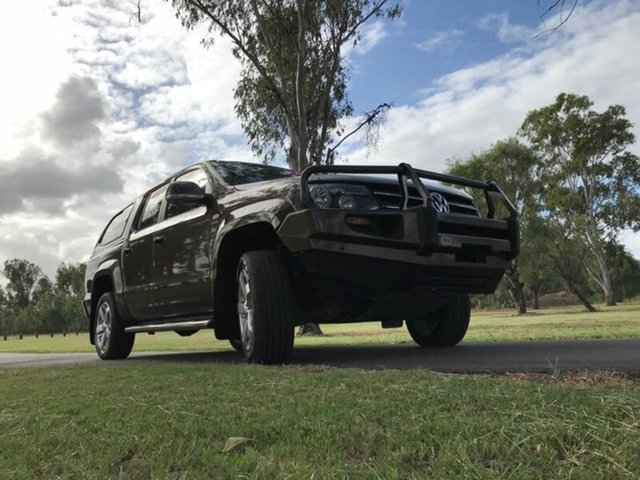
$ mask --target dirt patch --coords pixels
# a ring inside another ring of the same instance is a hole
[[[566,291],[560,291],[562,292],[551,293],[543,295],[539,299],[540,308],[560,307],[567,306],[580,305],[582,304],[578,298],[578,297],[571,293]]]

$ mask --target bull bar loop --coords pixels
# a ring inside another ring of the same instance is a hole
[[[470,188],[480,189],[484,191],[488,209],[487,218],[495,218],[495,205],[493,199],[494,195],[500,197],[509,211],[511,219],[517,219],[517,210],[513,204],[498,184],[494,182],[486,182],[424,170],[416,169],[406,163],[401,163],[397,166],[365,166],[343,165],[313,165],[306,168],[301,175],[301,197],[304,207],[310,207],[314,205],[308,188],[308,181],[311,175],[326,173],[359,174],[386,174],[397,175],[399,180],[401,199],[400,203],[403,210],[408,208],[409,195],[407,183],[410,179],[422,199],[422,206],[431,207],[431,199],[424,185],[420,180],[422,178]]]

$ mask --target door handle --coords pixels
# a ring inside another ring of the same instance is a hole
[[[160,244],[164,242],[165,238],[164,236],[160,235],[153,237],[153,242],[157,244]]]

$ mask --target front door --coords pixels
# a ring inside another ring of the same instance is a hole
[[[218,217],[214,206],[174,204],[170,202],[166,206],[162,230],[157,233],[162,238],[154,244],[155,280],[158,291],[159,310],[163,318],[179,316],[201,316],[212,315],[213,303],[210,277],[211,265],[211,251],[209,242],[211,222]],[[175,181],[188,181],[198,184],[206,193],[211,193],[211,182],[205,171],[198,167],[177,177]]]

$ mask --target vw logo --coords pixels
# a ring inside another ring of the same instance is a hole
[[[435,192],[431,192],[430,195],[433,207],[437,212],[442,213],[450,213],[450,208],[448,203],[444,196],[439,193]]]

